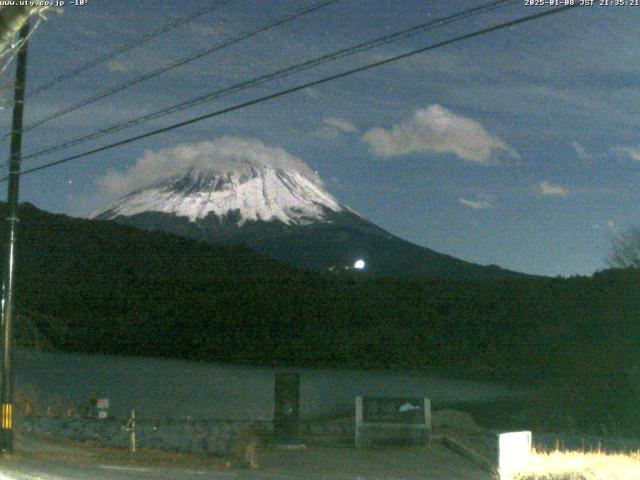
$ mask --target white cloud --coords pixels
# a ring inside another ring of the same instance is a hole
[[[242,172],[251,167],[270,167],[297,171],[317,184],[322,185],[320,178],[303,160],[278,147],[271,147],[256,139],[224,136],[214,140],[188,144],[183,144],[155,151],[148,150],[129,168],[124,171],[111,171],[98,180],[99,185],[110,194],[121,195],[147,186],[177,174],[186,169],[196,167],[211,167],[222,172]]]
[[[621,146],[613,148],[613,151],[622,155],[634,161],[640,161],[640,146],[633,147],[629,146]]]
[[[394,126],[390,129],[374,128],[366,132],[362,138],[376,154],[385,157],[403,155],[414,153],[448,153],[453,154],[466,161],[483,165],[495,163],[494,156],[495,152],[501,151],[515,158],[519,158],[517,152],[500,139],[489,134],[479,121],[458,115],[439,105],[432,105],[426,108],[416,110],[411,119]]]
[[[325,118],[323,121],[326,125],[334,127],[343,132],[348,133],[353,133],[358,131],[358,128],[351,122],[345,119],[335,118],[334,116],[329,118]]]
[[[489,201],[483,200],[471,200],[463,198],[459,198],[458,201],[463,205],[470,208],[475,209],[489,209],[494,207]]]
[[[358,132],[359,130],[353,123],[345,119],[331,117],[323,119],[323,126],[315,130],[314,134],[319,137],[327,139],[334,139],[343,134],[349,134]]]
[[[596,223],[592,224],[591,226],[593,229],[600,230],[604,228],[605,227],[612,231],[616,231],[617,229],[617,224],[612,220],[607,220],[604,224]]]
[[[587,161],[592,159],[591,155],[585,148],[585,147],[578,142],[576,141],[572,141],[571,145],[575,152],[578,159],[582,161]]]
[[[539,196],[567,196],[569,192],[566,188],[559,185],[552,184],[545,180],[536,186],[536,189]]]

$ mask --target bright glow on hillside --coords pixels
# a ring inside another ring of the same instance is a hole
[[[354,268],[358,270],[363,270],[366,266],[365,260],[359,259],[355,261],[353,267]]]

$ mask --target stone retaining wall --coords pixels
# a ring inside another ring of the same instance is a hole
[[[304,420],[300,421],[300,437],[302,442],[316,445],[339,446],[354,446],[355,442],[355,418],[345,417],[346,418],[332,419]]]
[[[138,448],[150,448],[189,453],[217,455],[225,455],[229,453],[238,434],[252,428],[262,437],[269,438],[273,432],[272,422],[250,422],[231,420],[185,420],[136,420],[136,440]],[[22,431],[43,434],[67,440],[94,442],[97,446],[106,446],[118,448],[128,448],[130,433],[123,428],[124,422],[112,419],[99,420],[73,417],[34,416],[17,419],[16,428]]]
[[[208,420],[177,419],[173,420],[157,420],[141,419],[136,421],[136,439],[138,448],[150,448],[180,452],[221,456],[229,454],[238,435],[246,430],[253,430],[267,443],[273,439],[273,421],[251,421],[216,419]],[[16,419],[16,428],[21,431],[42,434],[67,440],[92,442],[99,446],[105,446],[119,448],[129,448],[129,432],[123,428],[125,422],[111,418],[103,420],[78,417],[34,416],[24,416]],[[300,437],[302,442],[307,443],[331,445],[343,444],[353,444],[354,428],[352,419],[328,421],[316,420],[300,421]]]

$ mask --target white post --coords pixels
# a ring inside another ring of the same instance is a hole
[[[130,452],[135,454],[136,450],[136,436],[135,415],[135,411],[133,408],[131,412],[130,425]]]
[[[355,444],[356,448],[362,448],[362,443],[361,432],[363,420],[363,396],[357,396],[355,400],[356,413],[355,418]]]
[[[526,468],[531,454],[532,436],[530,431],[524,431],[520,432],[511,432],[498,435],[498,469],[501,480],[513,480],[518,472]]]
[[[427,438],[426,441],[428,445],[431,445],[432,437],[432,419],[431,406],[431,402],[429,398],[424,398],[425,425],[427,430],[426,433]]]
[[[428,398],[424,398],[425,423],[427,429],[430,435],[432,428],[431,404],[431,402],[429,398]]]

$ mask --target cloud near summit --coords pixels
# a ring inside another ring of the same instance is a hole
[[[240,172],[252,166],[258,168],[269,167],[286,170],[295,170],[318,185],[322,185],[320,178],[302,159],[291,154],[282,148],[269,146],[257,139],[224,136],[214,140],[188,144],[182,144],[154,151],[148,150],[130,167],[123,171],[110,171],[98,180],[98,185],[110,194],[121,195],[143,188],[193,167],[209,167],[224,173]]]
[[[559,196],[564,197],[568,195],[569,193],[568,189],[559,185],[552,184],[548,181],[544,180],[535,187],[535,189],[537,192],[538,196],[546,197],[551,196]]]
[[[386,129],[377,127],[369,130],[363,135],[362,140],[367,143],[373,152],[380,156],[387,157],[403,155],[414,153],[446,153],[455,155],[465,161],[485,165],[495,163],[494,153],[502,151],[512,157],[519,158],[517,152],[502,140],[488,133],[479,121],[458,115],[437,104],[416,110],[410,119]]]

